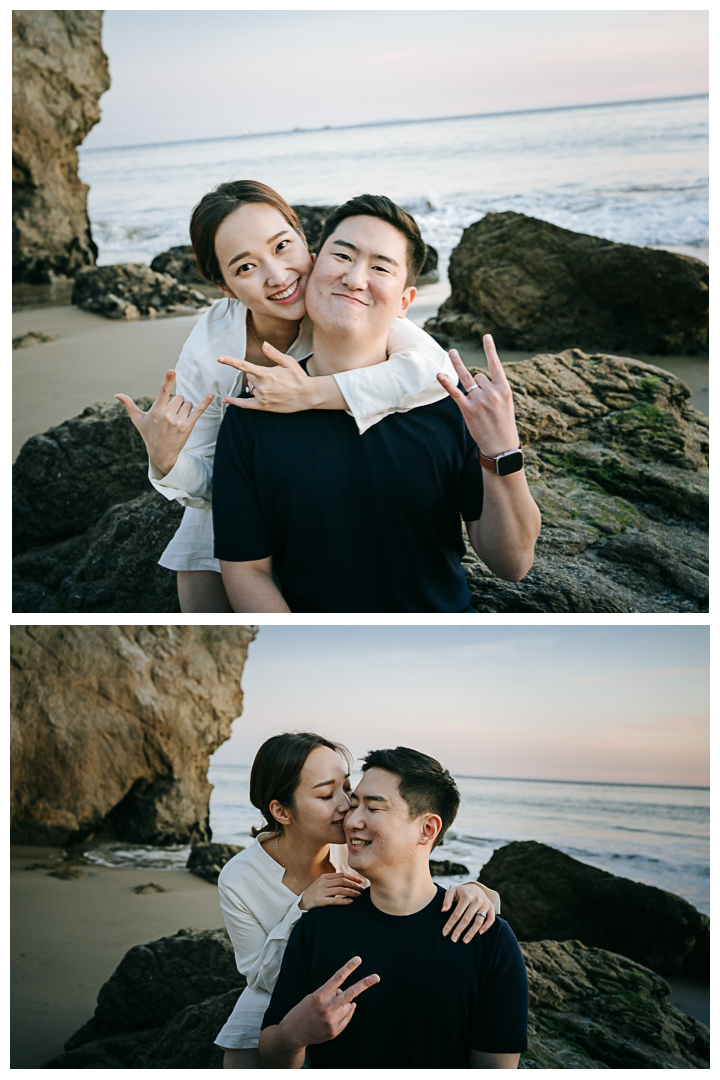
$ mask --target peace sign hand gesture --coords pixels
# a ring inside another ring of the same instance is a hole
[[[360,980],[344,991],[340,990],[341,983],[362,963],[361,958],[356,956],[348,962],[314,993],[307,996],[285,1016],[280,1025],[284,1047],[288,1051],[297,1053],[312,1045],[332,1040],[346,1027],[354,1014],[356,1006],[355,999],[366,989],[380,981],[376,973]]]
[[[437,379],[457,404],[462,413],[469,431],[478,447],[486,457],[492,457],[519,448],[520,442],[516,422],[511,388],[499,359],[492,337],[488,334],[484,336],[483,341],[490,377],[482,373],[473,376],[464,365],[456,349],[450,350],[449,354],[466,394],[462,393],[444,374],[438,374]]]
[[[180,394],[170,399],[170,392],[175,376],[175,370],[168,370],[155,400],[148,412],[143,412],[129,396],[122,394],[115,395],[126,410],[133,424],[142,436],[151,462],[164,477],[174,465],[198,419],[215,398],[213,393],[208,393],[196,408]]]

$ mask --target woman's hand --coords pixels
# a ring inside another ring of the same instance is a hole
[[[450,350],[449,354],[466,395],[442,373],[437,375],[438,380],[460,408],[470,433],[483,455],[493,457],[519,448],[520,442],[515,418],[512,391],[497,354],[492,337],[488,333],[483,340],[490,378],[481,372],[474,376],[468,371],[456,350]]]
[[[491,926],[495,919],[495,908],[479,883],[469,882],[447,889],[441,911],[448,911],[454,902],[456,906],[445,925],[442,932],[444,937],[452,932],[452,941],[457,942],[463,932],[467,931],[463,939],[464,944],[470,942],[476,934],[482,934]]]
[[[315,907],[351,903],[353,899],[361,894],[363,887],[363,878],[339,872],[340,873],[324,874],[317,878],[303,893],[299,905],[301,910],[309,910]]]
[[[245,360],[227,356],[219,356],[218,362],[235,368],[246,373],[246,384],[252,391],[252,397],[242,398],[226,397],[223,401],[241,408],[289,413],[318,407],[324,398],[317,387],[321,380],[311,378],[294,358],[281,352],[265,341],[262,347],[264,353],[276,366],[268,367],[255,365]]]
[[[131,398],[123,394],[114,395],[125,408],[132,422],[142,437],[152,464],[164,477],[172,469],[196,422],[215,397],[212,393],[207,394],[201,403],[195,407],[180,395],[170,398],[170,392],[175,376],[175,370],[168,370],[155,400],[148,412],[141,411]]]

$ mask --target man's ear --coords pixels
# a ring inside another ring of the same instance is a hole
[[[440,816],[436,814],[431,814],[426,817],[422,827],[419,840],[420,845],[423,846],[430,844],[431,849],[442,827],[442,820]]]
[[[402,295],[400,303],[400,309],[397,315],[398,318],[404,318],[408,309],[414,300],[417,294],[417,289],[413,286],[412,286],[405,289]]]

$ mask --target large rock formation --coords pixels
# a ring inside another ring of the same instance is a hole
[[[705,1026],[666,1002],[670,987],[659,975],[622,957],[572,941],[522,944],[528,972],[530,994],[529,1049],[521,1058],[520,1068],[657,1068],[709,1068],[709,1032]],[[183,932],[130,950],[99,994],[95,1016],[66,1043],[66,1051],[48,1062],[47,1068],[222,1068],[222,1052],[213,1041],[234,1007],[243,981],[234,970],[232,947],[223,932]],[[440,992],[430,971],[428,993]]]
[[[479,880],[501,894],[503,915],[521,941],[564,941],[571,938],[624,955],[662,974],[677,974],[700,941],[705,950],[705,979],[709,981],[708,919],[683,898],[660,889],[623,878],[583,863],[549,846],[532,841],[511,843],[497,850],[481,871]]]
[[[101,11],[22,10],[13,12],[13,280],[35,283],[48,283],[58,276],[73,276],[81,267],[94,265],[98,250],[91,237],[87,208],[87,188],[78,177],[77,147],[100,118],[99,98],[110,85],[107,60],[101,45]]]
[[[169,274],[157,272],[143,264],[116,264],[102,267],[83,270],[76,275],[72,295],[72,302],[84,309],[113,319],[130,320],[172,315],[187,315],[208,306],[209,302],[203,293],[178,281]]]
[[[707,484],[708,420],[688,404],[688,387],[665,370],[626,358],[568,350],[505,365],[513,390],[530,485],[544,518],[533,568],[519,584],[494,576],[469,549],[464,561],[476,610],[483,612],[701,612],[707,610]],[[155,565],[181,519],[182,508],[153,492],[147,479],[144,447],[121,405],[90,407],[80,416],[26,442],[14,466],[16,548],[14,612],[177,612],[174,574]]]
[[[97,833],[128,841],[156,844],[211,840],[207,814],[211,787],[207,779],[208,758],[230,735],[232,721],[242,709],[241,677],[248,647],[257,630],[247,626],[15,626],[11,630],[11,822],[14,843],[64,845],[81,841]]]
[[[708,350],[708,266],[697,258],[614,242],[556,227],[544,221],[512,212],[491,213],[467,228],[450,258],[449,273],[453,293],[424,328],[443,341],[481,340],[484,333],[492,333],[499,349],[555,350],[571,346],[589,350],[619,351],[652,355],[692,354]]]
[[[464,561],[476,610],[483,612],[687,612],[708,611],[707,492],[708,419],[689,405],[687,386],[665,370],[626,358],[568,350],[558,355],[544,355],[504,366],[512,387],[530,487],[544,517],[533,569],[519,584],[495,578],[470,550]]]

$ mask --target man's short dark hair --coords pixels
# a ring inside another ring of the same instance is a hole
[[[365,756],[361,771],[365,772],[371,768],[379,768],[396,775],[400,778],[399,793],[408,805],[411,821],[426,813],[439,815],[443,825],[433,844],[433,848],[439,845],[456,816],[460,802],[460,792],[449,772],[436,760],[416,750],[402,746],[397,748],[372,751]]]
[[[364,194],[353,198],[335,209],[327,218],[317,249],[318,255],[329,237],[334,233],[340,223],[347,218],[358,216],[367,216],[379,218],[393,226],[405,236],[407,243],[407,273],[405,287],[413,286],[425,262],[427,250],[416,221],[411,215],[385,196]]]

